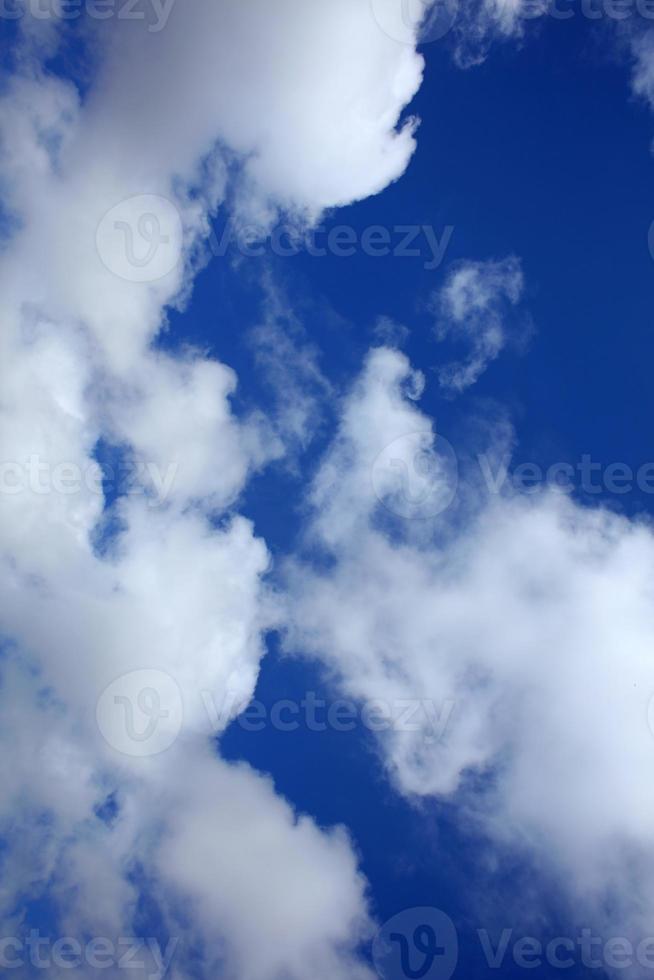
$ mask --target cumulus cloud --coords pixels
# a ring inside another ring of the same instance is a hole
[[[511,322],[511,308],[517,305],[523,293],[524,279],[520,261],[513,256],[499,261],[472,262],[466,261],[459,264],[449,276],[446,283],[433,299],[433,307],[437,317],[436,334],[439,340],[449,339],[465,343],[470,349],[465,359],[438,368],[439,381],[444,389],[453,393],[459,393],[475,383],[491,362],[495,360],[507,343],[524,340],[528,332],[528,325],[524,320],[518,325]]]
[[[40,58],[57,44],[57,29],[39,31],[26,19],[15,73],[3,83],[0,149],[4,238],[0,267],[2,488],[0,574],[2,608],[2,771],[7,790],[0,811],[4,863],[0,907],[4,935],[21,935],[29,926],[29,901],[48,898],[58,928],[70,935],[131,935],[135,928],[139,874],[169,933],[185,938],[169,975],[183,977],[190,961],[243,980],[305,976],[366,977],[355,950],[367,926],[364,891],[348,839],[296,816],[257,772],[228,766],[207,747],[213,734],[201,694],[228,691],[239,706],[252,696],[270,617],[265,578],[270,558],[250,523],[237,514],[238,498],[250,474],[284,449],[261,419],[238,417],[231,401],[238,380],[230,369],[198,351],[164,351],[155,344],[170,305],[184,306],[203,253],[209,218],[219,205],[263,227],[284,210],[300,223],[316,220],[322,210],[375,193],[402,173],[414,148],[413,123],[397,124],[421,79],[422,63],[413,46],[399,46],[376,27],[366,1],[177,2],[161,31],[119,17],[86,25],[84,36],[91,67],[83,90],[47,71]],[[106,497],[96,457],[101,443],[147,464],[167,485],[156,501],[142,473],[113,502]],[[159,722],[157,754],[150,754],[144,738],[152,721]],[[128,714],[135,737],[124,751]],[[182,911],[196,909],[192,927]]]
[[[310,497],[314,514],[306,530],[306,558],[290,562],[287,648],[324,661],[350,697],[387,703],[431,703],[435,718],[416,712],[414,730],[390,726],[378,736],[388,771],[400,791],[414,799],[431,796],[453,799],[499,846],[529,851],[539,864],[545,862],[591,922],[640,939],[649,934],[654,898],[652,887],[653,740],[646,721],[651,694],[654,629],[650,583],[654,562],[654,535],[648,522],[629,520],[602,508],[586,508],[551,490],[527,496],[512,492],[483,495],[462,485],[453,499],[456,478],[432,423],[402,391],[413,372],[405,356],[386,347],[372,352],[343,409],[339,431],[321,466]],[[380,464],[387,472],[386,486],[377,471]],[[315,552],[329,556],[314,567]],[[407,511],[407,498],[419,505]]]

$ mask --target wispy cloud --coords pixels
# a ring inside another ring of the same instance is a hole
[[[468,347],[468,353],[463,359],[441,366],[438,370],[439,381],[445,390],[457,394],[474,384],[507,344],[523,343],[531,331],[531,324],[524,316],[517,322],[511,311],[519,302],[523,294],[524,280],[520,261],[513,256],[499,261],[461,262],[450,274],[445,284],[433,298],[432,307],[436,316],[436,336],[441,341],[447,339]]]

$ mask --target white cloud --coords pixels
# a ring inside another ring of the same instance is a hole
[[[248,980],[285,975],[305,978],[308,967],[318,980],[327,980],[334,976],[369,980],[371,972],[359,962],[352,951],[369,932],[364,899],[364,880],[357,871],[355,857],[344,830],[322,833],[308,817],[296,817],[291,808],[274,793],[273,785],[244,766],[234,767],[196,756],[170,795],[170,834],[158,857],[158,871],[179,893],[191,895],[193,919],[201,936],[216,937],[208,952],[209,962],[227,961],[228,967],[218,975]],[[175,806],[178,799],[185,801],[181,810]]]
[[[456,267],[441,290],[433,298],[433,307],[437,318],[436,333],[439,340],[450,339],[464,342],[469,348],[469,353],[463,360],[442,366],[438,371],[439,380],[444,389],[457,394],[475,383],[488,366],[499,354],[509,341],[522,341],[530,328],[524,322],[518,326],[510,322],[510,310],[518,304],[523,292],[524,282],[520,261],[513,256],[502,260],[478,262],[466,261]]]
[[[648,522],[631,521],[601,508],[588,509],[550,490],[529,497],[511,493],[481,499],[460,486],[458,505],[429,519],[402,520],[401,500],[386,499],[400,519],[390,525],[370,471],[377,453],[404,433],[431,432],[432,422],[401,394],[411,368],[402,354],[384,348],[371,354],[344,407],[339,431],[316,477],[307,544],[326,550],[329,560],[315,569],[308,558],[289,566],[288,648],[325,661],[350,697],[365,699],[431,701],[437,714],[451,710],[442,738],[434,739],[434,720],[419,712],[420,730],[390,729],[379,736],[388,770],[400,790],[411,797],[451,797],[499,844],[528,850],[556,876],[594,927],[640,938],[649,935],[654,899],[651,884],[654,739],[647,725],[647,708],[652,692],[654,534]],[[411,457],[402,479],[421,482],[452,479],[439,465],[437,435],[433,467],[410,473]]]
[[[264,980],[285,976],[366,977],[355,951],[366,922],[366,904],[353,853],[344,833],[321,830],[276,798],[268,782],[250,770],[230,768],[208,752],[209,727],[201,692],[232,692],[240,705],[252,695],[270,616],[263,578],[269,565],[266,547],[234,509],[248,475],[281,446],[268,446],[269,426],[235,416],[230,399],[237,380],[228,368],[196,351],[165,355],[151,346],[165,322],[165,307],[187,300],[211,212],[228,198],[237,216],[266,223],[282,208],[304,221],[319,217],[321,210],[373,194],[402,173],[413,150],[412,124],[396,129],[400,114],[421,82],[422,60],[411,46],[398,46],[377,28],[366,1],[177,2],[163,30],[119,19],[96,23],[90,49],[98,58],[85,96],[38,65],[42,41],[54,46],[56,30],[36,38],[29,23],[17,73],[2,90],[2,202],[14,228],[0,262],[2,463],[91,470],[98,439],[112,440],[174,478],[161,507],[144,495],[127,496],[116,505],[121,531],[103,558],[92,547],[104,500],[87,485],[73,493],[2,487],[0,589],[7,648],[2,657],[2,777],[8,790],[0,810],[0,832],[8,845],[0,901],[4,931],[21,928],[21,902],[47,893],[67,934],[130,934],[136,891],[128,873],[140,863],[171,930],[181,929],[176,901],[198,910],[190,938],[226,976]],[[180,736],[167,751],[154,756],[122,755],[104,740],[95,721],[96,702],[109,683],[135,670],[165,672],[181,692],[184,720]],[[94,809],[115,790],[120,812],[111,827],[94,816]],[[185,976],[185,950],[177,956],[173,975]]]

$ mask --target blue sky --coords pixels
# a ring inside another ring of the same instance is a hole
[[[441,356],[425,301],[442,281],[450,262],[514,252],[522,257],[528,280],[528,304],[536,329],[526,352],[496,362],[475,388],[478,400],[494,399],[506,407],[517,429],[516,459],[546,467],[559,460],[577,462],[584,453],[604,464],[618,459],[636,469],[648,459],[652,391],[646,350],[651,346],[652,263],[647,240],[652,202],[650,153],[651,119],[645,106],[627,96],[627,69],[602,31],[578,18],[574,23],[548,21],[523,45],[499,45],[482,65],[463,71],[453,66],[445,43],[423,45],[427,68],[423,86],[409,109],[421,118],[418,147],[405,176],[380,195],[327,217],[324,228],[349,223],[359,230],[369,225],[431,224],[439,237],[448,225],[454,228],[441,268],[424,270],[431,256],[423,240],[420,257],[268,257],[277,278],[312,322],[311,336],[320,338],[323,368],[340,383],[355,371],[377,316],[385,313],[410,328],[406,346],[413,362],[430,372]],[[450,910],[469,945],[459,968],[469,977],[493,976],[474,936],[479,896],[501,905],[521,889],[536,891],[526,909],[531,934],[540,935],[545,917],[552,935],[580,928],[544,869],[506,854],[495,873],[486,871],[487,842],[461,830],[451,809],[434,804],[418,811],[390,794],[375,758],[374,740],[364,734],[246,732],[235,721],[221,742],[227,754],[271,773],[279,790],[324,824],[343,820],[354,832],[380,919],[408,906],[436,906]],[[199,277],[191,308],[173,323],[173,336],[186,338],[189,327],[223,359],[245,365],[238,375],[248,378],[242,331],[243,272],[215,271],[215,261]],[[285,485],[269,497],[260,486],[248,497],[249,512],[283,554],[297,534],[298,516]],[[266,703],[314,689],[329,698],[330,687],[314,668],[279,659],[272,643],[273,666],[264,669],[256,695]],[[442,398],[432,375],[423,400],[446,434],[461,428],[463,409]],[[603,502],[631,513],[651,510],[651,499],[637,489],[619,499],[609,493],[579,495],[589,507]],[[217,336],[210,327],[212,304],[223,303],[230,296],[231,330]],[[505,963],[501,975],[520,977],[524,970]],[[580,977],[598,974],[579,966],[565,972]],[[249,260],[253,279],[266,260]],[[550,976],[548,965],[531,971],[534,976]],[[317,465],[309,453],[305,466]]]
[[[231,365],[248,363],[243,321],[258,316],[256,280],[269,265],[299,311],[311,317],[326,372],[340,382],[356,371],[378,316],[387,315],[410,329],[406,347],[414,362],[429,372],[443,355],[433,340],[433,319],[425,308],[453,262],[512,254],[521,256],[527,279],[527,306],[537,329],[524,355],[503,357],[477,384],[474,395],[501,401],[516,422],[520,461],[552,462],[588,454],[599,461],[621,460],[637,468],[647,457],[650,388],[647,357],[653,284],[648,239],[652,194],[650,176],[651,121],[646,105],[630,96],[628,64],[615,50],[605,24],[595,25],[579,17],[572,21],[537,23],[522,44],[498,44],[482,65],[463,71],[452,64],[445,39],[421,47],[426,60],[425,81],[408,110],[421,118],[418,146],[404,177],[376,196],[326,216],[324,230],[346,224],[360,231],[369,226],[431,225],[439,241],[446,227],[453,228],[441,266],[425,270],[432,256],[423,235],[409,247],[422,249],[420,256],[367,256],[360,251],[349,257],[297,255],[286,259],[269,254],[245,262],[246,272],[215,261],[199,275],[191,307],[173,321],[172,336],[207,343]],[[459,406],[439,401],[438,385],[431,383],[425,393],[425,403],[438,420],[463,415]],[[228,329],[214,331],[212,311],[219,305]],[[635,493],[621,503],[628,508],[647,506]],[[219,219],[216,234],[220,237],[225,226]]]
[[[142,3],[155,31],[114,11],[101,21],[90,2],[72,28],[27,6],[15,21],[3,13],[0,133],[4,394],[0,415],[2,505],[2,778],[9,791],[0,811],[2,963],[16,975],[122,975],[121,947],[136,941],[141,975],[249,980],[454,978],[649,976],[652,898],[653,608],[651,313],[654,289],[652,159],[654,50],[647,18],[553,17],[546,7],[524,26],[519,3],[464,3],[446,36],[421,44],[416,21],[402,41],[382,30],[378,18],[399,16],[394,0],[229,5],[175,1],[168,8]],[[30,960],[29,930],[43,938],[45,966]],[[391,712],[390,724],[369,722],[375,704]],[[580,939],[589,930],[598,939],[593,960]],[[62,961],[54,943],[73,941]],[[105,943],[102,968],[91,946]],[[307,720],[318,698],[321,722]]]

